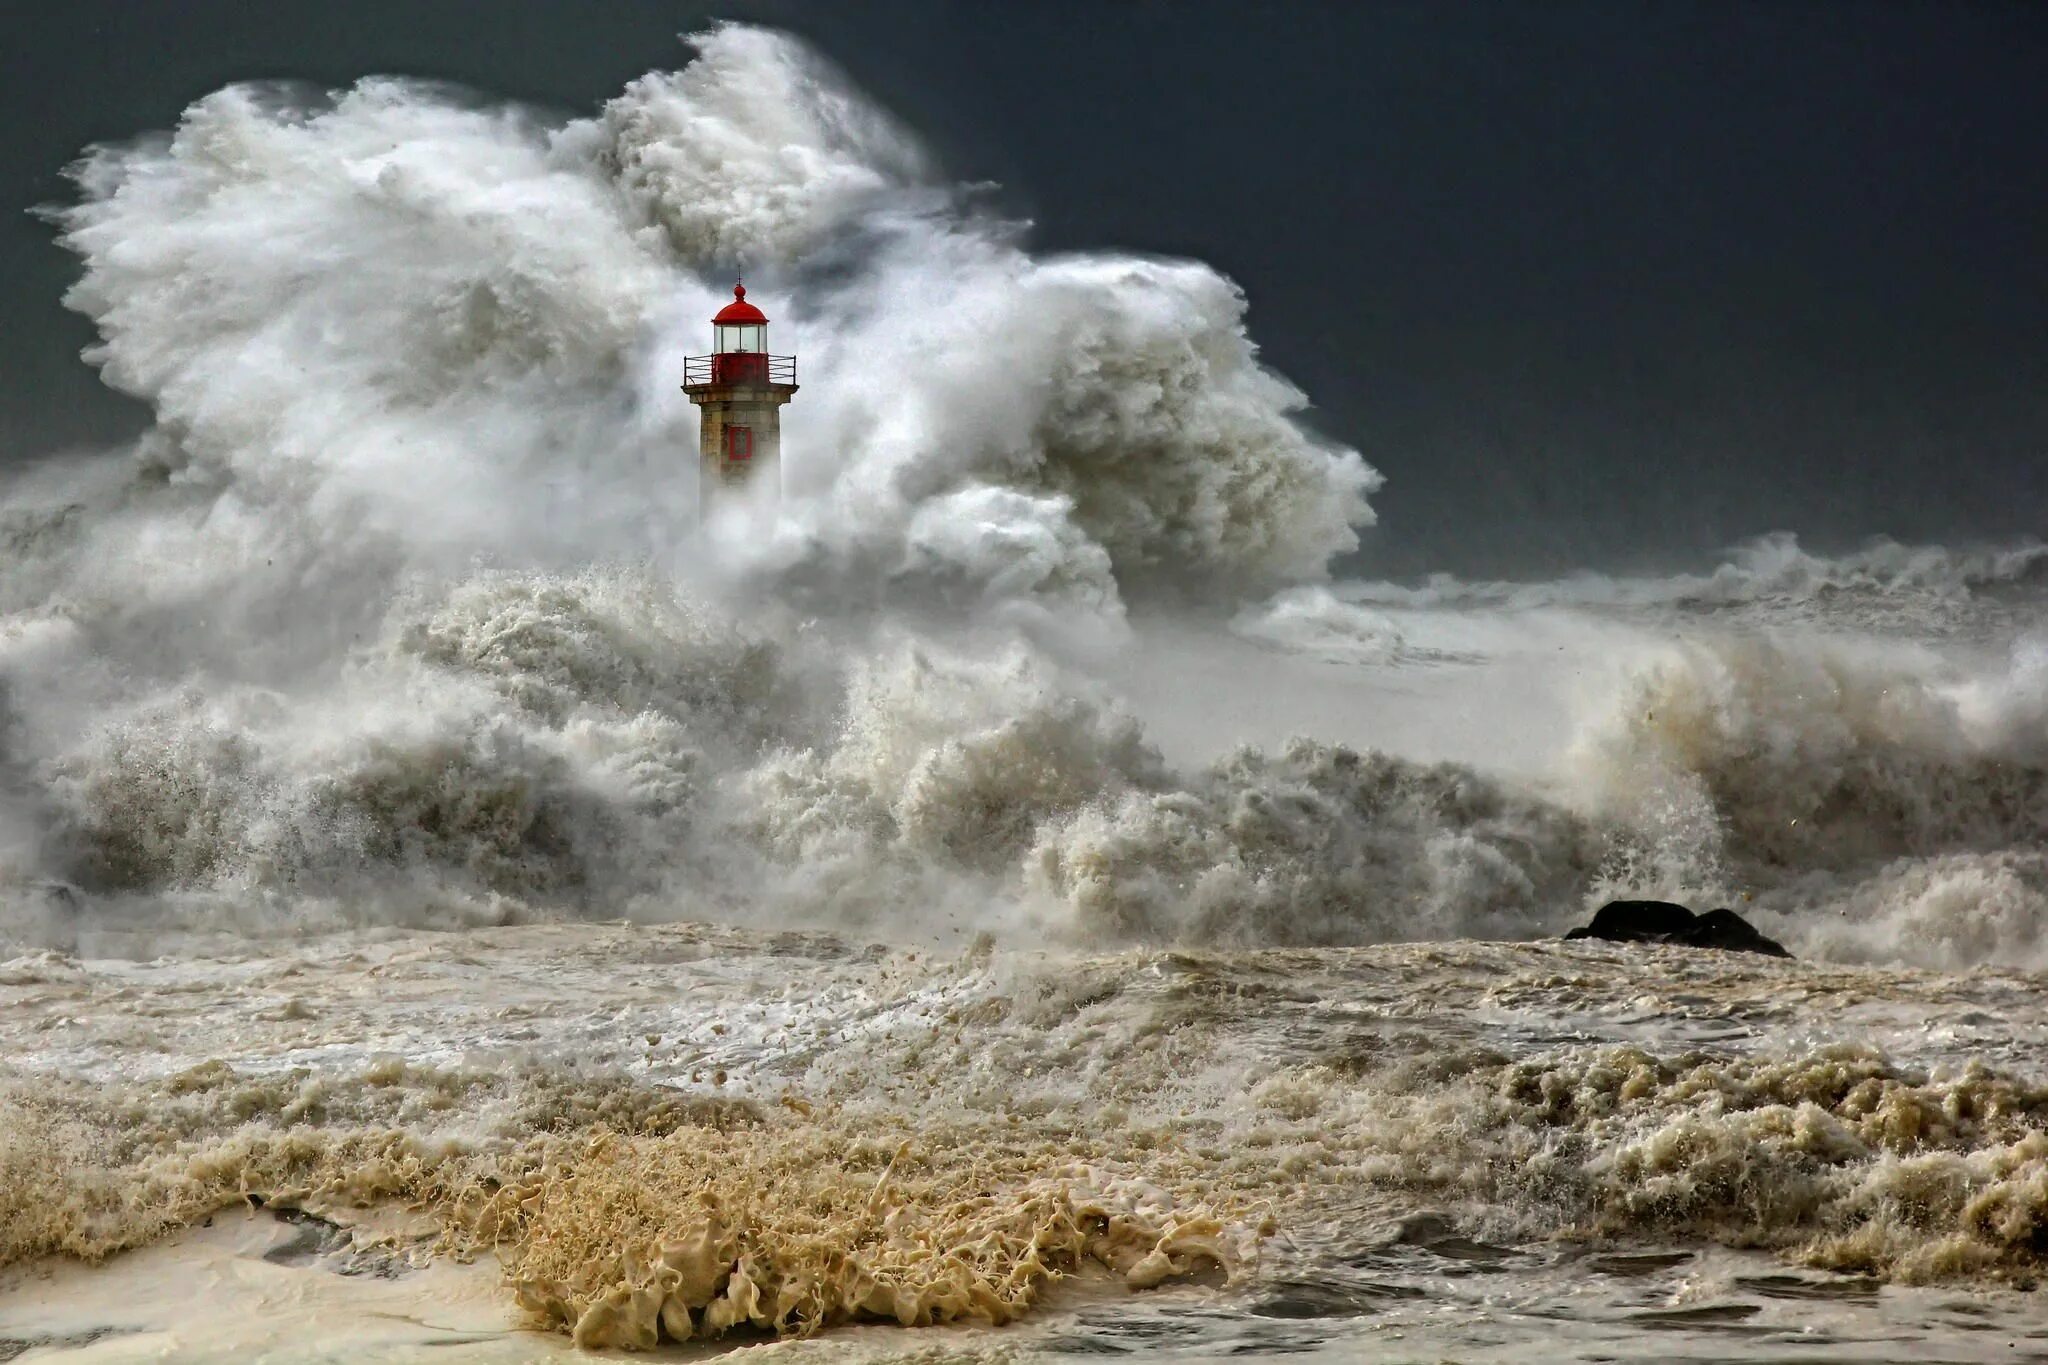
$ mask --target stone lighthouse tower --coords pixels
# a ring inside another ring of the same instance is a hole
[[[747,300],[744,284],[735,284],[733,300],[713,317],[714,354],[686,358],[684,390],[701,411],[700,515],[722,495],[757,489],[771,498],[779,495],[779,409],[796,393],[795,356],[770,356],[766,341],[767,316]]]

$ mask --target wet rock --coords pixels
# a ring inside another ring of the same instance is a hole
[[[1696,915],[1686,907],[1664,901],[1612,901],[1598,910],[1590,924],[1573,929],[1564,936],[1567,940],[1590,939],[1624,943],[1657,943],[1755,953],[1786,958],[1793,956],[1780,944],[1761,933],[1731,909],[1719,908]]]

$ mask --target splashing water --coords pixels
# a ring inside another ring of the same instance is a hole
[[[1543,1338],[1559,1359],[1639,1347],[1642,1333],[1761,1322],[1867,1345],[1910,1317],[1920,1359],[1948,1359],[1956,1283],[2024,1335],[2008,1289],[2039,1274],[2044,1146],[2039,982],[2048,900],[2048,678],[2037,633],[2043,549],[1873,546],[1833,558],[1767,537],[1705,575],[1407,587],[1328,579],[1372,519],[1366,463],[1300,424],[1305,396],[1258,361],[1235,285],[1203,264],[1100,253],[1048,258],[946,181],[914,137],[791,38],[728,24],[588,118],[561,123],[429,84],[377,78],[325,98],[245,85],[200,100],[168,137],[87,152],[56,224],[83,271],[68,301],[100,330],[89,361],[156,415],[133,451],[46,463],[0,490],[0,1264],[124,1254],[92,1278],[0,1293],[0,1352],[176,1323],[131,1278],[270,1256],[346,1335],[451,1298],[451,1260],[493,1260],[515,1291],[476,1310],[485,1352],[503,1347],[510,1306],[588,1346],[1040,1315],[1020,1349],[1304,1350],[1353,1359],[1380,1321],[1476,1360]],[[803,354],[780,501],[698,521],[680,362],[739,264]],[[1534,943],[1623,892],[1737,905],[1806,959],[1790,964]],[[199,1225],[252,1195],[341,1241],[249,1243]],[[1091,1294],[1168,1291],[1093,1319]],[[258,1312],[227,1354],[278,1339]],[[1460,1289],[1465,1273],[1503,1277],[1505,1298]],[[319,1267],[379,1270],[374,1292]]]

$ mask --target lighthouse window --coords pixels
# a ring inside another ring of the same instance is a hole
[[[715,342],[718,353],[761,353],[765,348],[765,327],[758,323],[720,324],[715,327]]]
[[[729,426],[726,431],[727,441],[727,457],[729,462],[750,461],[753,455],[753,434],[750,427],[742,426]]]

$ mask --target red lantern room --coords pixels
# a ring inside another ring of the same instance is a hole
[[[734,290],[734,301],[720,310],[713,318],[715,351],[719,353],[765,353],[765,330],[768,319],[756,306],[747,302],[743,283],[736,283]]]
[[[794,356],[771,356],[767,350],[767,316],[747,299],[744,284],[735,284],[733,300],[712,318],[714,354],[685,358],[685,390],[701,409],[702,507],[723,487],[765,483],[772,488],[779,485],[779,410],[797,390]]]

